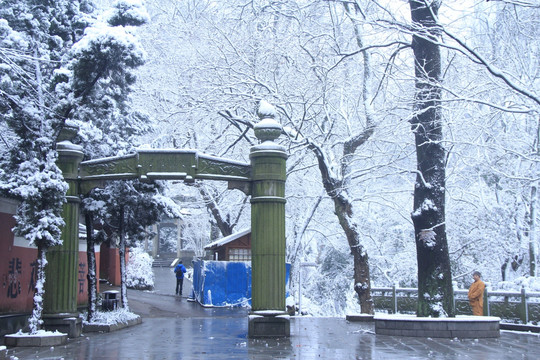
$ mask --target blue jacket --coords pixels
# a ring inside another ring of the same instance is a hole
[[[176,278],[179,279],[183,279],[184,275],[184,274],[187,271],[185,267],[182,263],[180,263],[175,267],[174,271],[176,274]]]

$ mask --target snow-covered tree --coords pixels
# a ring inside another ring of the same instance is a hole
[[[415,135],[417,162],[417,176],[414,191],[414,211],[412,215],[415,231],[418,271],[418,298],[417,315],[438,317],[443,316],[455,316],[453,297],[452,277],[446,230],[445,209],[446,153],[443,145],[441,95],[441,55],[438,43],[440,34],[435,24],[441,2],[434,1],[429,4],[425,1],[411,0],[410,5],[414,32],[412,42],[415,66],[416,88],[413,117],[410,121]]]
[[[163,213],[172,218],[180,217],[179,210],[175,203],[160,193],[164,189],[160,182],[149,184],[136,180],[113,181],[102,189],[95,189],[93,196],[94,200],[102,201],[103,206],[100,210],[104,225],[111,240],[115,241],[119,250],[121,282],[121,301],[124,308],[129,309],[127,294],[126,269],[126,246],[134,245],[145,237],[147,227],[156,223]]]
[[[97,283],[98,279],[95,246],[106,240],[106,233],[104,230],[103,222],[99,224],[99,229],[96,233],[95,228],[96,223],[102,218],[105,212],[105,201],[99,199],[92,196],[86,196],[83,199],[81,204],[85,220],[87,247],[88,288],[87,321],[92,321],[97,310]]]
[[[135,78],[132,70],[144,63],[144,54],[135,37],[133,27],[147,22],[149,18],[139,0],[119,0],[99,16],[91,15],[94,8],[90,1],[58,1],[45,4],[39,1],[2,1],[0,10],[2,67],[0,71],[2,80],[0,104],[9,133],[4,139],[11,147],[9,152],[3,153],[3,190],[23,201],[17,218],[21,233],[38,245],[38,249],[57,244],[63,222],[61,218],[62,201],[66,188],[60,171],[54,164],[56,157],[55,142],[66,121],[81,130],[73,141],[83,145],[86,157],[94,157],[116,155],[132,151],[134,144],[133,139],[148,129],[148,117],[130,108],[129,97]],[[89,263],[89,271],[95,278],[95,259]],[[39,174],[28,176],[28,169],[39,169]],[[44,214],[41,208],[49,210],[51,214]]]
[[[289,134],[294,153],[289,161],[291,171],[301,177],[304,172],[295,170],[304,166],[313,167],[320,160],[322,179],[317,182],[318,192],[328,184],[327,192],[335,202],[332,206],[341,217],[343,239],[354,249],[356,290],[362,294],[363,310],[371,312],[367,254],[358,235],[357,219],[352,210],[355,196],[349,194],[354,177],[350,170],[357,149],[373,131],[370,97],[375,88],[368,70],[363,75],[360,69],[370,64],[368,52],[360,50],[357,64],[350,61],[331,46],[346,38],[342,32],[351,37],[343,41],[343,51],[355,51],[363,46],[362,30],[355,18],[362,13],[353,8],[348,16],[343,5],[311,2],[305,7],[299,7],[294,0],[266,7],[261,4],[249,11],[242,11],[241,3],[213,4],[212,8],[220,18],[202,16],[208,9],[202,8],[190,13],[179,3],[176,11],[185,11],[184,21],[166,26],[167,31],[186,33],[185,43],[175,48],[183,53],[176,57],[169,55],[161,58],[162,62],[178,61],[186,70],[179,72],[181,78],[172,86],[154,90],[145,87],[146,98],[155,99],[156,113],[162,113],[163,124],[185,121],[181,127],[174,123],[171,129],[156,140],[182,146],[188,145],[213,153],[245,159],[247,155],[244,147],[253,145],[256,141],[250,131],[255,121],[255,110],[261,98],[266,98],[278,107]],[[306,28],[314,29],[326,35],[318,37]],[[179,109],[170,105],[176,102],[184,105]],[[161,83],[167,85],[172,79],[168,77]],[[333,24],[332,16],[337,16],[340,20]],[[281,16],[286,13],[295,13],[293,17]],[[186,56],[187,49],[194,49],[190,56]],[[246,33],[253,34],[246,42]],[[177,92],[178,84],[185,90]]]
[[[7,0],[0,3],[0,103],[3,127],[8,129],[9,140],[4,139],[8,151],[2,153],[1,164],[1,189],[9,196],[15,197],[21,201],[16,217],[17,224],[14,230],[38,248],[38,277],[34,299],[34,310],[29,322],[32,334],[40,329],[45,278],[46,252],[49,247],[61,244],[62,212],[67,185],[57,164],[56,141],[65,124],[66,118],[57,105],[64,100],[62,91],[57,87],[62,67],[66,64],[71,46],[79,39],[88,23],[86,15],[93,10],[88,1],[56,1],[45,4],[41,1],[30,0],[16,1]]]
[[[130,247],[129,258],[126,268],[126,279],[127,287],[142,290],[152,290],[154,287],[154,275],[152,271],[153,258],[140,246],[136,246],[131,248]]]
[[[257,102],[263,97],[276,105],[289,137],[280,139],[288,148],[287,223],[288,259],[294,262],[305,261],[323,263],[322,254],[351,262],[341,268],[352,279],[352,261],[349,247],[338,246],[334,241],[347,239],[334,213],[333,196],[326,195],[317,157],[302,141],[308,139],[321,148],[336,180],[339,194],[348,194],[361,243],[370,255],[370,276],[375,283],[417,286],[414,225],[410,215],[415,210],[412,193],[417,172],[414,134],[409,129],[415,90],[414,54],[411,50],[411,37],[414,31],[409,1],[307,1],[253,2],[249,8],[242,1],[212,2],[190,2],[171,0],[154,0],[146,2],[154,20],[140,34],[153,61],[141,70],[135,106],[152,109],[161,127],[148,141],[152,146],[193,147],[216,155],[232,157],[247,162],[247,148],[255,143],[251,131]],[[530,194],[537,178],[537,156],[531,151],[538,142],[538,110],[534,100],[538,87],[538,7],[525,7],[523,2],[458,0],[450,2],[421,2],[441,6],[436,20],[441,58],[441,137],[440,144],[446,151],[445,196],[447,242],[453,274],[458,280],[478,269],[493,281],[501,276],[501,266],[507,263],[506,272],[519,277],[527,264],[529,244],[535,245],[533,225],[529,218],[535,197]],[[374,108],[374,132],[365,143],[345,158],[344,143],[367,128],[364,88],[371,80],[371,99],[366,102]],[[221,216],[241,204],[219,190]],[[329,287],[325,272],[314,270],[309,289]],[[315,291],[303,291],[322,307],[328,299]],[[371,74],[365,74],[364,55],[369,55]],[[349,162],[349,176],[343,176],[341,164]],[[338,298],[331,290],[322,292]],[[353,282],[346,288],[353,291]]]
[[[137,0],[122,1],[117,2],[86,30],[83,38],[74,45],[71,54],[71,60],[67,68],[69,77],[66,88],[68,102],[64,103],[64,111],[80,129],[76,141],[83,146],[86,158],[94,158],[124,154],[133,150],[137,143],[137,137],[147,132],[150,128],[148,116],[138,111],[134,111],[131,106],[131,95],[136,78],[134,70],[144,64],[146,56],[135,34],[135,27],[148,20],[148,16]]]
[[[71,60],[64,71],[65,83],[63,88],[67,100],[61,105],[64,112],[79,129],[78,136],[74,141],[82,145],[87,159],[126,154],[133,150],[137,143],[137,137],[145,133],[149,128],[149,117],[140,112],[133,111],[130,105],[132,88],[136,78],[133,70],[145,63],[145,54],[135,35],[135,27],[148,22],[148,15],[139,0],[123,0],[115,2],[99,16],[85,32],[83,37],[72,47]],[[106,214],[116,199],[110,197],[96,196],[96,192],[89,192],[83,202],[82,210],[86,217],[88,249],[89,287],[88,321],[94,316],[97,297],[97,278],[95,260],[93,252],[94,238],[92,228],[95,222],[99,222],[98,217]],[[110,189],[105,189],[110,193],[114,187]]]

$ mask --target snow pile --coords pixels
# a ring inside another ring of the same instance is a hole
[[[152,290],[154,287],[154,275],[152,269],[153,258],[140,247],[135,247],[130,249],[129,260],[126,267],[126,284],[128,288],[132,288],[140,290]]]
[[[122,323],[126,323],[131,320],[137,319],[140,316],[123,308],[118,308],[113,311],[108,311],[104,312],[98,311],[94,314],[94,318],[92,322],[84,321],[82,322],[86,325],[90,324],[95,325],[112,325]],[[85,320],[87,314],[83,314]]]
[[[34,333],[23,332],[21,328],[21,330],[14,334],[18,337],[43,337],[52,336],[67,335],[64,333],[62,333],[57,330],[53,331],[44,330],[42,329],[38,330]]]
[[[269,117],[272,118],[276,118],[278,114],[277,115],[277,111],[273,105],[272,105],[268,102],[264,100],[261,100],[259,104],[258,113],[258,114],[261,118],[265,118]]]

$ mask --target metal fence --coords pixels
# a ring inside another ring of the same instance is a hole
[[[536,323],[540,323],[540,292],[532,292],[522,288],[520,292],[512,291],[489,291],[487,286],[484,295],[484,315],[493,316],[497,316],[506,321],[526,324],[530,322]],[[391,313],[415,313],[417,301],[417,288],[401,288],[397,286],[392,287],[375,287],[371,288],[375,308],[380,311],[387,311]],[[467,295],[469,290],[459,289],[454,289],[454,297],[453,299],[457,315],[471,315],[471,311],[469,305]]]

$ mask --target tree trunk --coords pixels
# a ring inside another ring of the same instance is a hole
[[[85,215],[85,219],[87,238],[87,254],[88,272],[87,276],[88,282],[88,308],[87,321],[90,322],[93,320],[96,311],[97,297],[97,283],[96,264],[95,249],[94,251],[95,241],[93,235],[93,219],[91,214],[87,213]]]
[[[373,303],[371,295],[370,276],[369,262],[367,252],[361,244],[357,225],[353,218],[352,203],[345,189],[343,189],[342,182],[331,176],[328,162],[321,148],[313,143],[308,143],[308,147],[313,151],[317,158],[325,190],[329,197],[333,200],[336,214],[340,224],[345,233],[353,257],[354,267],[354,289],[358,295],[361,308],[361,313],[370,314],[374,313]],[[365,130],[371,134],[373,129],[372,128]],[[344,164],[342,168],[348,168]],[[362,137],[367,136],[367,135],[363,134]]]
[[[32,314],[29,320],[29,330],[31,334],[36,334],[38,330],[40,330],[43,322],[42,318],[43,306],[43,301],[45,289],[45,267],[47,263],[46,256],[46,250],[43,246],[38,244],[37,252],[38,257],[37,258],[37,278],[35,292],[33,300],[34,304]]]
[[[411,123],[415,138],[417,158],[417,177],[414,192],[414,210],[412,216],[415,232],[418,268],[418,301],[417,316],[431,316],[435,317],[448,316],[455,317],[451,271],[445,227],[445,170],[446,152],[442,145],[443,136],[442,132],[441,93],[440,85],[441,77],[441,56],[438,42],[438,31],[436,24],[439,2],[428,2],[416,0],[409,0],[411,15],[415,32],[412,41],[415,63],[416,90],[414,105],[414,113]]]
[[[125,226],[125,210],[123,206],[120,210],[120,214],[119,219],[120,219],[119,226],[119,250],[120,264],[121,286],[121,299],[122,307],[128,311],[129,311],[128,301],[127,294],[126,271],[126,262],[125,258],[126,252]]]
[[[361,245],[357,226],[352,217],[352,213],[350,209],[352,204],[340,195],[333,198],[336,212],[341,226],[345,233],[353,257],[354,269],[354,288],[359,298],[361,309],[361,313],[366,314],[373,314],[374,310],[373,301],[371,295],[370,274],[368,254],[364,247]]]
[[[225,218],[221,212],[214,196],[205,189],[201,184],[197,184],[199,192],[203,198],[206,203],[207,208],[213,217],[217,226],[219,229],[223,237],[231,235],[236,224],[232,224],[229,218]]]
[[[538,249],[536,231],[536,208],[537,188],[534,184],[531,188],[530,210],[529,213],[530,217],[529,222],[529,266],[530,266],[529,273],[530,276],[535,277],[537,273],[537,263]]]

